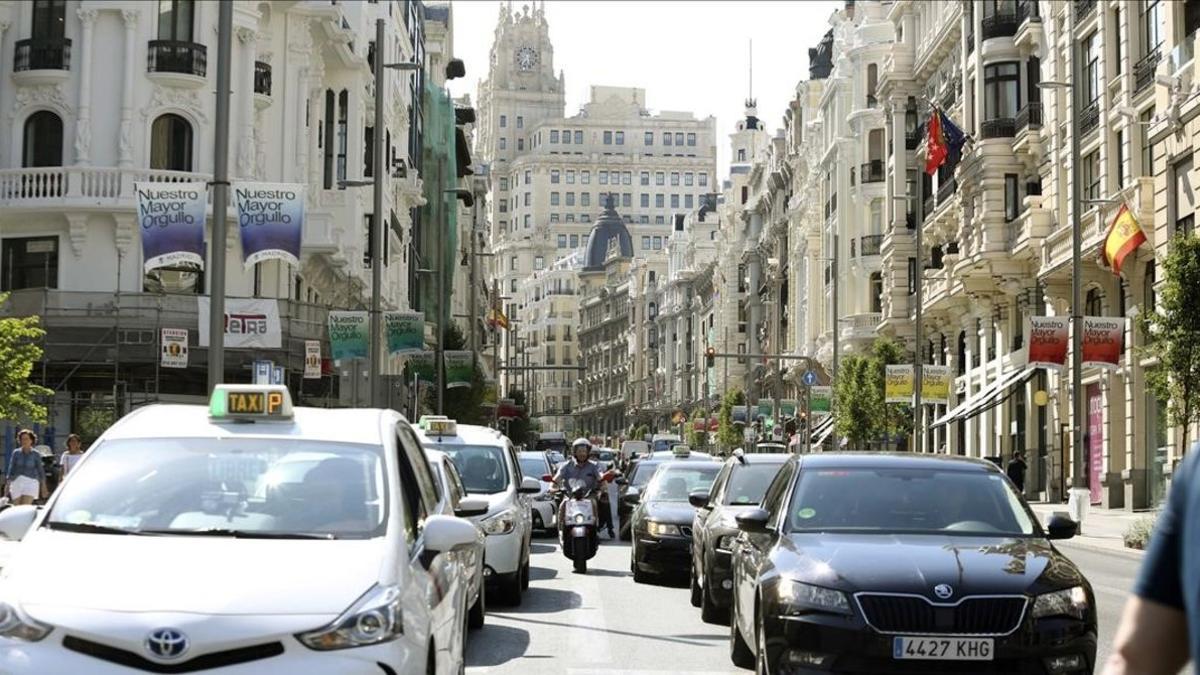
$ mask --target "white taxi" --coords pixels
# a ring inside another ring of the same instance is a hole
[[[0,513],[0,534],[22,541],[0,575],[0,673],[59,673],[212,672],[261,675],[318,672],[352,674],[461,672],[468,595],[457,553],[479,544],[478,528],[461,518],[436,514],[437,488],[423,451],[396,440],[409,423],[395,411],[293,408],[286,387],[222,384],[214,392],[209,406],[151,405],[127,415],[105,432],[43,508],[22,505]]]
[[[460,425],[446,417],[428,416],[422,418],[416,430],[425,448],[444,452],[455,464],[468,494],[487,499],[489,506],[487,514],[473,519],[487,536],[484,573],[487,584],[496,590],[500,601],[509,605],[519,605],[529,581],[530,542],[532,529],[531,498],[542,490],[537,478],[523,477],[516,453],[509,439],[496,430],[477,425]]]
[[[467,518],[485,515],[488,510],[487,500],[469,497],[462,482],[455,464],[445,453],[433,450],[424,450],[439,486],[439,513]],[[482,628],[485,622],[486,600],[483,576],[483,569],[485,549],[482,533],[477,547],[462,551],[464,563],[464,572],[470,583],[468,594],[470,601],[469,608],[468,627],[472,629]]]

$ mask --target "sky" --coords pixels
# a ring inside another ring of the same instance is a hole
[[[566,115],[574,115],[588,99],[590,85],[644,87],[650,110],[692,111],[697,118],[716,116],[719,175],[727,176],[729,159],[728,135],[742,116],[750,85],[750,46],[753,42],[753,95],[758,101],[758,114],[772,133],[782,126],[783,115],[799,81],[808,77],[808,52],[829,29],[828,18],[845,3],[833,0],[753,1],[550,0],[544,7],[554,51],[554,67],[566,75]],[[454,29],[454,55],[465,60],[467,77],[449,82],[455,97],[468,92],[476,102],[479,82],[485,77],[500,4],[497,0],[452,0]],[[513,0],[514,10],[519,10],[530,0]]]

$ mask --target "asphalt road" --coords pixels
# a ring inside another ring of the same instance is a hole
[[[630,576],[628,544],[604,541],[586,576],[573,574],[570,562],[559,553],[554,538],[534,539],[530,588],[521,607],[490,606],[485,628],[470,635],[467,674],[650,675],[673,673],[706,674],[745,673],[729,663],[726,628],[703,623],[689,601],[685,578],[670,585],[636,585]],[[1096,593],[1099,616],[1099,665],[1104,663],[1140,561],[1132,556],[1081,548],[1064,541],[1060,548],[1085,572]]]

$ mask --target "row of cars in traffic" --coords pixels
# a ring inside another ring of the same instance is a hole
[[[483,624],[488,597],[518,605],[528,584],[533,500],[544,491],[538,474],[528,477],[512,444],[497,431],[429,417],[415,426],[394,410],[293,408],[287,388],[278,386],[220,385],[208,405],[151,405],[132,412],[106,431],[43,506],[15,506],[0,512],[0,535],[15,543],[0,575],[0,673],[76,673],[189,672],[220,668],[257,673],[463,673],[466,632]]]
[[[991,462],[955,457],[908,454],[826,453],[804,455],[737,453],[722,461],[696,453],[649,457],[632,468],[621,500],[631,539],[631,565],[634,581],[642,584],[664,573],[688,574],[691,600],[705,622],[729,625],[731,661],[761,673],[1091,673],[1095,663],[1097,624],[1094,593],[1081,572],[1052,542],[1074,536],[1077,524],[1060,515],[1042,525],[1005,475]]]

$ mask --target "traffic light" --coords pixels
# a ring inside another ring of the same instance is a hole
[[[715,348],[711,346],[708,346],[705,353],[706,363],[707,368],[713,368],[715,364]]]

